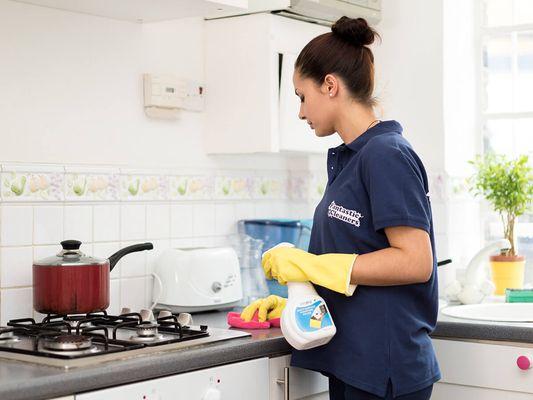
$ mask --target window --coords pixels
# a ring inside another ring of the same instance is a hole
[[[481,122],[483,133],[483,152],[502,153],[515,158],[518,154],[528,154],[533,166],[533,0],[483,0],[481,29],[483,68],[481,106]],[[519,218],[519,223],[516,229],[518,238],[517,242],[519,254],[527,256],[526,283],[533,283],[533,213]],[[501,222],[497,215],[492,214],[487,229],[487,238],[491,240],[502,236]]]

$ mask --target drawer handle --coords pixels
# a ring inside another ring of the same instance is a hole
[[[290,400],[289,395],[289,367],[284,367],[284,379],[277,379],[276,382],[279,385],[283,385],[284,389],[284,400]]]
[[[527,370],[531,368],[532,367],[530,358],[528,356],[522,355],[518,357],[516,361],[517,366],[522,370]]]

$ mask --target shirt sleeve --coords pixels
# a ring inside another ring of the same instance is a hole
[[[398,226],[409,226],[422,229],[430,233],[431,213],[427,183],[422,165],[418,158],[405,149],[389,145],[382,145],[367,153],[363,169],[363,180],[369,196],[373,227],[377,232],[387,227]]]

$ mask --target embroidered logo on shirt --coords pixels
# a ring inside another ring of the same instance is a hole
[[[358,227],[360,226],[360,218],[363,218],[362,214],[354,210],[347,209],[339,205],[338,206],[333,200],[328,207],[328,217],[338,219],[344,222],[349,223]]]

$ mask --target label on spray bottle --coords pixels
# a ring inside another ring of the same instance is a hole
[[[295,308],[295,319],[300,330],[307,332],[311,332],[332,325],[332,320],[326,305],[323,300],[311,300],[302,303],[301,305]]]

